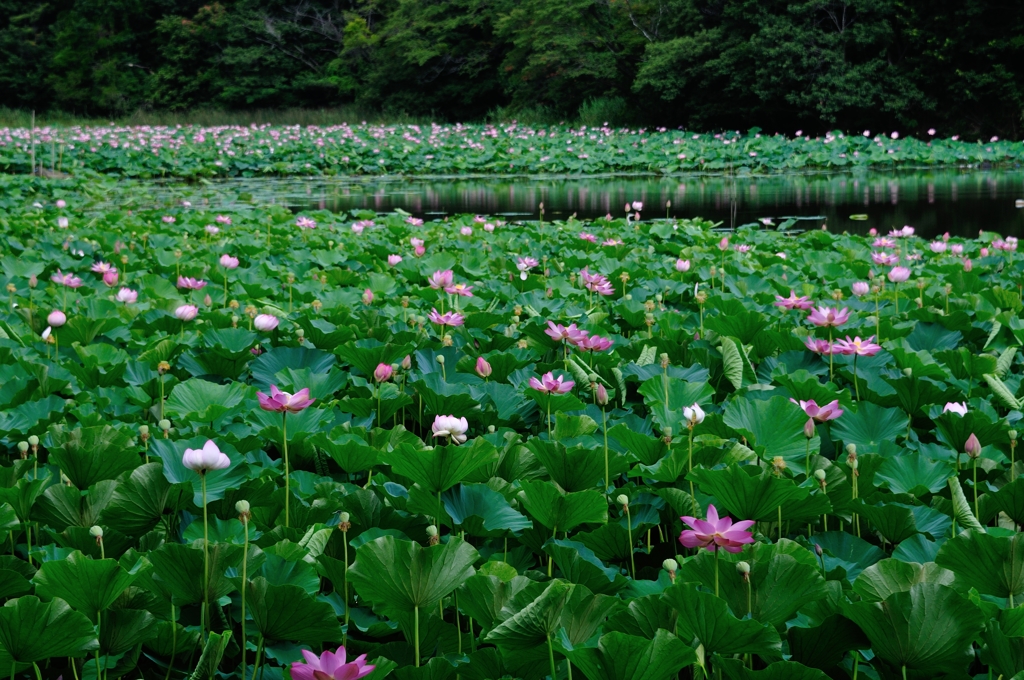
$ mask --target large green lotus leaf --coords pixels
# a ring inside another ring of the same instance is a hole
[[[14,510],[19,520],[24,522],[29,520],[32,508],[38,498],[42,495],[49,484],[49,477],[48,473],[35,480],[26,475],[20,478],[10,487],[0,487],[0,504],[9,504]]]
[[[349,579],[362,599],[372,604],[375,611],[393,618],[411,613],[417,608],[427,611],[474,574],[473,565],[478,556],[476,550],[460,539],[454,537],[444,544],[425,548],[414,542],[399,540],[392,536],[382,536],[359,547],[356,552],[356,560],[349,570]]]
[[[543,550],[550,555],[566,580],[586,587],[589,591],[600,594],[614,594],[626,586],[628,582],[618,569],[605,566],[584,544],[564,539],[547,542]]]
[[[98,524],[101,513],[111,499],[118,485],[113,479],[95,483],[86,495],[77,488],[62,484],[51,485],[37,501],[34,510],[33,518],[44,523],[52,530],[63,531],[69,526],[88,527]]]
[[[675,632],[683,641],[692,641],[703,646],[706,654],[716,653],[722,655],[752,653],[769,658],[781,657],[781,641],[775,627],[750,619],[739,619],[730,612],[727,603],[713,594],[697,590],[692,584],[684,583],[677,578],[676,584],[665,591],[664,596],[678,614]]]
[[[535,651],[539,647],[547,644],[548,637],[554,633],[560,625],[562,612],[574,586],[564,581],[554,579],[538,596],[508,618],[503,621],[486,635],[483,640],[494,644],[505,653],[519,653]]]
[[[981,655],[982,662],[991,667],[1004,678],[1018,678],[1024,669],[1024,638],[1010,636],[1002,628],[1001,623],[997,620],[988,620],[981,638],[985,643]]]
[[[590,490],[571,493],[562,493],[552,482],[540,481],[520,481],[522,489],[518,495],[526,511],[538,522],[552,531],[569,531],[583,523],[597,523],[602,524],[608,522],[608,507],[606,498],[598,491]]]
[[[742,560],[751,566],[749,577],[750,612],[755,620],[780,627],[804,605],[824,598],[827,594],[825,582],[814,563],[813,556],[808,550],[789,540],[783,539],[777,544],[753,544],[738,554],[728,554],[719,566],[719,593],[735,615],[742,618],[748,614],[748,587],[735,571],[735,563]],[[677,571],[677,581],[700,583],[710,590],[715,588],[715,559],[712,552],[704,551],[686,561]]]
[[[870,505],[860,499],[851,504],[851,509],[868,522],[870,522],[887,541],[896,544],[918,533],[918,529],[915,516],[910,506],[894,503]]]
[[[367,471],[380,464],[382,453],[376,448],[371,446],[362,438],[357,435],[345,432],[342,428],[336,428],[329,434],[321,432],[311,439],[312,443],[332,458],[345,472],[350,474]]]
[[[32,590],[32,585],[24,575],[13,570],[0,568],[0,599],[4,599],[30,593]]]
[[[358,369],[364,376],[370,377],[379,363],[390,364],[397,363],[414,350],[415,346],[411,344],[384,344],[377,340],[370,338],[353,341],[334,348],[334,353],[343,361]]]
[[[553,433],[553,437],[555,441],[563,442],[570,439],[576,439],[594,433],[598,428],[598,424],[594,419],[587,415],[568,416],[562,413],[557,413],[554,417],[555,423]]]
[[[170,418],[178,417],[193,422],[197,421],[214,423],[230,411],[241,404],[246,397],[247,389],[242,383],[234,382],[221,385],[196,378],[191,378],[174,386],[166,402],[165,411]]]
[[[509,532],[518,532],[532,527],[532,522],[522,514],[512,508],[503,495],[483,484],[461,484],[456,488],[450,489],[443,494],[442,499],[446,512],[453,522],[471,535],[481,537],[494,537],[505,535]]]
[[[1015,480],[1005,485],[996,492],[985,494],[989,500],[998,510],[1003,512],[1018,524],[1024,524],[1024,476],[1018,476]]]
[[[548,441],[537,438],[532,438],[526,441],[526,446],[545,467],[553,481],[566,491],[574,492],[593,488],[601,483],[604,477],[603,449],[588,449],[581,446],[574,446],[567,448],[557,441]],[[620,474],[625,470],[621,464],[617,464],[609,472],[610,476]],[[614,456],[612,462],[620,463],[622,457]]]
[[[908,592],[916,583],[936,583],[944,585],[952,585],[954,578],[954,573],[933,563],[920,564],[904,562],[894,559],[884,559],[864,570],[854,582],[853,589],[866,601],[876,602],[884,600],[895,592]]]
[[[479,408],[479,403],[472,395],[472,388],[466,384],[446,381],[440,373],[427,373],[421,380],[411,383],[410,387],[416,392],[418,398],[422,400],[423,417],[438,415],[468,413]]]
[[[6,539],[10,531],[19,526],[20,522],[14,507],[9,503],[4,502],[0,504],[0,539]]]
[[[82,427],[69,430],[61,425],[55,425],[50,428],[47,439],[50,457],[78,489],[86,489],[97,482],[116,478],[124,472],[136,468],[142,461],[138,449],[132,445],[132,434],[127,429],[119,429],[109,425]]]
[[[486,631],[494,627],[495,623],[500,621],[503,608],[517,594],[533,582],[525,577],[515,576],[507,582],[496,576],[478,572],[466,580],[457,590],[460,609],[482,627]]]
[[[929,562],[933,562],[946,537],[933,541],[921,534],[916,534],[900,543],[893,551],[891,557],[904,562],[915,562],[922,564]]]
[[[104,508],[100,516],[100,522],[103,526],[112,528],[131,536],[140,536],[155,528],[162,518],[165,510],[178,510],[194,495],[190,485],[173,486],[164,475],[161,463],[153,462],[137,467],[128,478],[118,484],[110,501]]]
[[[606,561],[621,561],[628,560],[632,547],[628,530],[624,523],[615,522],[602,525],[592,531],[574,533],[573,539],[587,546],[600,559]]]
[[[94,626],[84,614],[73,610],[69,604],[60,598],[44,603],[38,598],[33,596],[25,596],[7,602],[0,610],[0,657],[4,650],[10,658],[19,663],[33,663],[56,657],[80,657],[100,647]]]
[[[493,444],[482,437],[476,437],[469,443],[461,445],[452,444],[425,449],[413,444],[404,444],[385,455],[385,462],[391,465],[394,471],[412,480],[429,492],[435,494],[445,491],[465,479],[470,473],[497,458],[497,452]]]
[[[668,602],[659,593],[635,598],[631,600],[625,608],[610,616],[604,628],[606,632],[618,631],[628,635],[642,637],[649,640],[653,639],[659,629],[667,631],[675,631],[676,612]]]
[[[618,424],[608,430],[608,436],[614,442],[618,442],[629,458],[645,465],[654,465],[666,455],[668,448],[663,439],[637,432],[624,424]]]
[[[203,581],[204,559],[203,550],[177,543],[166,543],[158,549],[149,553],[146,557],[153,565],[153,580],[174,597],[174,603],[179,606],[198,603],[204,601]],[[226,575],[226,571],[240,564],[243,553],[243,547],[235,545],[219,543],[209,545],[209,601],[214,601],[233,591],[234,587]]]
[[[898,675],[904,666],[908,672],[939,675],[963,669],[974,659],[971,641],[980,633],[985,617],[978,607],[949,587],[934,583],[917,583],[907,591],[894,593],[882,602],[866,602],[844,603],[842,610],[844,615],[854,621],[870,639],[875,656],[892,667],[892,675]]]
[[[340,641],[344,634],[333,609],[327,602],[319,601],[298,586],[287,584],[273,585],[264,577],[258,576],[246,585],[247,604],[257,630],[268,640],[284,640],[307,643]]]
[[[827,614],[820,618],[812,616],[803,622],[810,626],[793,625],[786,631],[792,660],[813,668],[828,670],[835,668],[852,649],[869,649],[870,643],[861,630],[850,620],[836,613],[842,600],[841,589],[838,589],[840,595],[824,607],[820,607],[822,601],[811,606],[819,608],[818,615]]]
[[[730,680],[829,680],[829,676],[821,670],[809,667],[794,661],[781,661],[770,664],[763,669],[755,671],[748,669],[740,659],[720,658],[715,661],[723,669],[724,677]]]
[[[784,397],[776,396],[768,400],[744,398],[736,398],[729,402],[724,414],[724,424],[744,434],[750,444],[764,460],[779,456],[802,467],[807,448],[807,440],[802,431],[808,418],[801,408]],[[814,453],[820,449],[820,440],[816,434],[810,441],[810,450]]]
[[[65,406],[65,400],[52,394],[42,399],[24,403],[12,408],[7,408],[0,412],[0,431],[8,432],[10,437],[16,434],[27,434],[31,431],[38,431],[38,427],[42,424],[59,420],[63,417]]]
[[[885,408],[872,402],[860,401],[855,412],[852,408],[844,411],[843,415],[832,423],[831,432],[833,439],[848,444],[852,443],[856,445],[858,454],[878,453],[883,442],[894,442],[898,437],[906,435],[908,422],[906,414],[895,408]]]
[[[792,481],[761,470],[758,466],[733,464],[724,469],[714,470],[696,468],[687,476],[717,500],[719,513],[723,515],[727,512],[737,521],[746,520],[769,521],[777,519],[779,507],[787,503],[803,501],[810,495],[810,489],[799,487]]]
[[[77,610],[86,614],[90,619],[95,620],[98,613],[107,609],[138,576],[123,569],[118,562],[112,559],[95,560],[75,551],[66,560],[45,561],[34,577],[37,595],[45,599],[59,598],[67,602]]]
[[[944,543],[934,560],[937,564],[952,571],[967,585],[976,589],[983,594],[1004,598],[1011,596],[1018,597],[1024,590],[1024,534],[1016,534],[1011,537],[999,537],[975,530],[967,530]]]
[[[208,439],[204,437],[194,437],[187,440],[153,439],[150,445],[150,457],[162,460],[163,474],[172,485],[181,484],[190,484],[193,491],[191,499],[196,508],[202,508],[203,502],[201,480],[198,473],[185,467],[183,463],[183,456],[186,449],[201,449]],[[223,498],[226,491],[240,486],[248,478],[248,467],[244,465],[242,457],[230,446],[218,441],[218,445],[222,452],[229,457],[231,464],[228,468],[206,472],[207,501],[211,502]]]
[[[680,670],[696,660],[696,653],[669,631],[659,630],[652,639],[627,635],[620,632],[612,632],[604,635],[599,639],[597,648],[584,647],[568,652],[569,660],[581,669],[588,680],[666,680],[677,677]]]
[[[884,459],[874,478],[883,483],[894,493],[906,493],[918,496],[937,492],[945,488],[947,480],[954,474],[952,466],[947,463],[931,461],[917,452],[906,452],[901,456]]]
[[[102,622],[100,642],[101,655],[114,655],[121,654],[156,636],[157,632],[156,627],[157,620],[149,611],[136,609],[115,609],[104,613]]]
[[[671,428],[675,436],[683,436],[686,431],[686,423],[682,412],[684,407],[688,407],[695,403],[708,403],[715,391],[707,382],[689,382],[671,377],[657,376],[646,380],[638,389],[654,420],[664,433],[667,428]]]
[[[994,423],[985,412],[972,409],[962,416],[952,412],[940,412],[937,404],[933,407],[937,412],[932,419],[935,424],[935,433],[938,439],[954,451],[962,452],[965,444],[970,435],[974,434],[983,445],[1007,442],[1008,438],[1005,432],[1005,425]]]
[[[250,366],[254,383],[266,391],[271,384],[276,384],[275,374],[289,368],[299,370],[307,368],[314,373],[327,373],[336,361],[336,357],[324,351],[302,347],[274,347],[260,355]],[[372,369],[365,375],[372,375]]]
[[[836,531],[830,531],[821,533],[816,533],[810,538],[810,542],[822,548],[826,571],[830,573],[837,567],[842,567],[848,580],[853,581],[861,574],[864,569],[885,558],[885,551],[848,532]]]
[[[392,674],[395,680],[451,680],[457,677],[457,666],[446,657],[433,657],[419,667],[407,666],[395,669]],[[367,678],[372,680],[374,671]]]
[[[559,629],[553,637],[554,647],[564,654],[569,650],[587,644],[598,632],[609,614],[621,607],[621,600],[616,596],[593,593],[583,585],[575,584],[562,611]]]

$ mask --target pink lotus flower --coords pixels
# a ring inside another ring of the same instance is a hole
[[[574,344],[585,338],[587,335],[586,331],[579,330],[575,323],[569,325],[568,327],[548,321],[548,328],[543,332],[557,342],[567,341]]]
[[[473,231],[472,227],[466,226],[465,226],[460,229],[460,234],[464,236],[472,236],[473,232]]]
[[[879,352],[883,347],[873,342],[874,336],[868,338],[863,340],[858,336],[852,339],[848,335],[845,340],[839,340],[832,344],[834,352],[842,355],[873,356]]]
[[[47,317],[47,322],[50,327],[57,328],[62,326],[68,321],[66,316],[61,310],[53,310]]]
[[[873,248],[895,248],[897,244],[895,240],[887,237],[882,237],[875,240],[872,245]]]
[[[172,216],[166,215],[161,218],[163,222],[168,224],[172,224],[176,222],[176,219]]]
[[[361,235],[365,228],[362,224],[357,222],[352,224],[351,231],[357,235]]]
[[[486,378],[490,376],[492,372],[492,368],[488,361],[483,356],[477,358],[475,368],[476,373],[481,377]]]
[[[388,380],[392,377],[394,370],[391,365],[383,363],[379,363],[373,374],[374,379],[378,382],[384,382]]]
[[[727,250],[729,245],[729,241],[728,237],[723,237],[720,241],[718,245],[719,250],[723,251]]]
[[[738,244],[734,246],[735,250],[740,253],[746,253],[752,250],[753,246],[746,244]]]
[[[456,418],[454,415],[436,415],[431,428],[434,437],[443,437],[448,438],[456,444],[464,443],[467,439],[468,423],[465,417]]]
[[[576,343],[578,348],[585,351],[595,351],[602,352],[612,348],[613,342],[609,339],[594,335],[582,338],[581,340]]]
[[[844,307],[842,309],[826,307],[818,307],[813,309],[808,317],[808,321],[817,326],[822,327],[837,327],[846,323],[849,319],[848,309]]]
[[[808,296],[796,296],[792,289],[788,298],[776,294],[776,300],[773,304],[775,306],[789,310],[805,310],[812,307],[813,303]]]
[[[219,260],[220,265],[226,269],[236,269],[239,265],[239,259],[235,257],[231,256],[227,254],[223,254]]]
[[[116,269],[112,269],[103,273],[102,279],[104,284],[109,287],[115,286],[118,282],[119,275]]]
[[[93,264],[91,268],[92,272],[103,274],[109,271],[116,271],[115,267],[109,263],[101,261]]]
[[[437,270],[428,279],[428,285],[434,290],[442,289],[453,284],[453,279],[454,275],[452,270]]]
[[[265,411],[276,412],[297,413],[309,407],[316,399],[309,397],[309,388],[304,388],[293,394],[281,391],[274,385],[270,386],[270,396],[258,391],[257,396],[260,407]]]
[[[963,268],[965,272],[971,272],[973,267],[971,259],[967,258],[966,258],[963,263]]]
[[[412,226],[423,226],[423,220],[419,218],[409,217],[404,221],[408,224]]]
[[[597,239],[595,235],[591,233],[583,231],[585,232],[580,232],[579,237],[581,239],[587,241],[591,243],[596,243]]]
[[[206,281],[188,277],[179,276],[177,280],[177,287],[182,289],[199,290],[203,288],[207,285]]]
[[[62,199],[58,199],[55,204],[58,209],[62,209],[66,207],[66,201]]]
[[[204,227],[205,232],[210,235],[215,235],[220,232],[220,228],[216,226],[211,224]]]
[[[182,462],[185,467],[194,471],[204,474],[211,470],[219,470],[228,468],[231,464],[230,460],[217,446],[212,440],[207,440],[202,449],[186,449],[183,455]]]
[[[894,283],[899,283],[907,281],[909,279],[911,272],[909,268],[897,266],[891,269],[887,276],[890,281]]]
[[[310,218],[303,216],[297,218],[295,223],[297,227],[304,229],[315,229],[317,225],[315,221]]]
[[[233,223],[230,217],[226,215],[218,215],[215,219],[216,223],[223,224],[229,226]]]
[[[950,245],[950,252],[956,256],[962,255],[963,251],[963,245],[958,243]]]
[[[414,248],[424,246],[424,240],[416,237],[410,237],[410,243]]]
[[[899,257],[894,254],[890,254],[883,252],[872,252],[872,260],[876,265],[889,266],[896,265],[899,261]]]
[[[174,312],[175,317],[184,322],[188,322],[194,320],[198,314],[198,309],[195,305],[185,304],[187,305],[182,305],[176,308]]]
[[[966,415],[968,411],[968,407],[966,402],[947,402],[944,407],[942,413],[950,412],[955,413],[961,417]]]
[[[643,202],[639,201],[633,201],[631,205],[633,210],[638,211],[642,211],[643,207]]]
[[[942,241],[934,241],[929,244],[930,250],[934,253],[942,253],[946,251],[947,247],[946,242]]]
[[[346,652],[344,646],[340,646],[336,652],[324,651],[319,657],[307,650],[301,650],[306,662],[292,662],[290,669],[291,680],[358,680],[373,672],[376,666],[365,664],[366,654],[361,655],[351,662],[346,663]]]
[[[539,265],[539,261],[534,258],[530,257],[519,257],[516,264],[518,271],[525,272]]]
[[[972,432],[965,443],[963,451],[973,458],[977,458],[981,453],[982,447],[976,435]]]
[[[414,255],[417,257],[422,257],[425,253],[425,246],[419,245],[414,247]]]
[[[457,283],[444,288],[445,292],[463,297],[473,297],[472,292],[473,286],[470,286],[463,283]]]
[[[115,296],[116,300],[125,304],[132,304],[136,302],[138,298],[138,292],[128,288],[121,288]]]
[[[82,280],[78,277],[70,273],[65,274],[58,270],[55,274],[51,276],[51,281],[58,284],[74,289],[82,286],[83,284]]]
[[[279,320],[276,316],[268,314],[259,314],[253,320],[253,325],[259,332],[270,332],[277,328],[279,324]]]
[[[713,505],[709,505],[706,520],[699,519],[689,516],[682,516],[681,520],[692,528],[682,531],[679,538],[680,543],[687,548],[704,548],[713,552],[720,548],[731,553],[740,553],[744,544],[754,543],[754,539],[749,529],[756,523],[752,520],[744,520],[734,524],[731,518],[727,516],[720,519],[717,510]]]
[[[853,284],[851,288],[852,291],[855,296],[860,297],[865,295],[869,293],[870,289],[869,284],[865,282],[858,281]]]
[[[403,258],[399,255],[395,254],[388,255],[387,261],[389,266],[393,267],[402,262]]]
[[[814,400],[804,401],[798,401],[791,398],[791,402],[800,406],[808,417],[819,423],[821,423],[839,418],[843,414],[843,410],[839,408],[839,404],[838,399],[819,407]]]
[[[614,246],[623,245],[624,242],[621,239],[610,238],[605,240],[600,244],[603,246]]]
[[[464,324],[464,317],[462,314],[450,311],[440,315],[434,307],[431,311],[428,315],[430,321],[441,326],[449,326],[456,327]]]
[[[362,295],[362,302],[366,305],[371,305],[374,300],[374,293],[369,289],[365,289]]]
[[[542,376],[540,380],[532,376],[528,382],[530,387],[540,392],[548,394],[564,394],[570,391],[575,385],[575,381],[566,380],[561,376],[555,378],[552,372],[548,372]]]
[[[675,266],[676,271],[684,273],[690,269],[691,265],[690,261],[682,259],[677,259]]]

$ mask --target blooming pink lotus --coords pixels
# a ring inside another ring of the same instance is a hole
[[[838,399],[819,407],[814,400],[804,401],[798,401],[791,398],[791,402],[800,406],[808,417],[819,423],[821,423],[839,418],[843,414],[843,410],[839,408],[839,404]]]
[[[909,279],[911,272],[909,268],[899,266],[895,266],[890,271],[887,276],[890,281],[894,283],[901,283],[906,281]]]
[[[463,315],[459,313],[450,311],[443,314],[437,313],[439,312],[433,307],[428,315],[428,319],[432,322],[441,326],[450,326],[454,327],[463,325],[465,320]]]
[[[199,290],[203,288],[207,285],[206,281],[190,277],[179,276],[177,280],[177,287],[182,289]]]
[[[74,289],[82,286],[83,284],[82,280],[78,277],[70,273],[63,273],[59,270],[55,274],[50,277],[52,282]]]
[[[259,332],[270,332],[277,328],[279,324],[279,320],[276,316],[268,314],[258,314],[253,320],[253,325]]]
[[[136,302],[138,298],[138,292],[134,290],[125,287],[120,289],[119,290],[115,297],[116,300],[125,304],[132,304]]]
[[[570,391],[574,386],[576,382],[569,380],[564,380],[563,376],[554,377],[552,372],[548,372],[543,375],[539,381],[536,377],[531,377],[528,382],[530,387],[540,392],[548,394],[564,394]]]
[[[571,324],[567,327],[560,324],[556,324],[549,320],[547,322],[548,328],[543,332],[556,342],[567,341],[574,344],[587,337],[587,332],[579,329],[575,323]]]
[[[292,662],[290,669],[291,680],[358,680],[370,674],[375,669],[375,665],[365,664],[366,654],[361,655],[352,661],[346,663],[346,649],[341,645],[336,652],[324,651],[319,657],[307,650],[301,650],[306,662]]]
[[[848,335],[845,340],[841,339],[834,342],[833,347],[835,353],[844,355],[873,356],[879,352],[883,347],[873,342],[875,336],[871,336],[863,340],[858,336],[851,339]]]
[[[315,221],[310,218],[303,216],[297,218],[295,223],[297,227],[304,229],[315,229],[317,225]]]
[[[116,271],[115,267],[109,263],[101,261],[92,264],[91,271],[102,274],[112,270]]]
[[[579,239],[587,241],[591,243],[597,243],[597,238],[594,234],[584,231],[579,233]]]
[[[428,279],[428,285],[433,289],[439,290],[452,285],[454,274],[451,270],[440,270],[434,272]]]
[[[847,308],[840,309],[821,306],[813,309],[808,317],[808,321],[817,326],[822,327],[837,327],[846,323],[849,319],[849,313]]]
[[[364,291],[361,297],[362,301],[365,305],[371,305],[373,302],[375,297],[373,291],[367,288]]]
[[[873,262],[878,265],[889,266],[898,264],[899,260],[899,256],[883,252],[873,252],[871,257]]]
[[[898,245],[894,239],[886,237],[880,237],[875,240],[872,244],[872,248],[894,248]]]
[[[463,283],[456,283],[444,288],[445,292],[462,297],[473,297],[472,291],[473,287]]]
[[[457,418],[452,415],[436,415],[431,428],[434,437],[444,437],[449,439],[456,444],[464,443],[467,439],[468,423],[467,419],[464,417]]]
[[[227,254],[223,254],[219,260],[220,265],[226,269],[236,269],[239,265],[239,258],[231,256]]]
[[[274,385],[270,385],[270,396],[258,391],[257,396],[260,407],[265,411],[289,413],[297,413],[309,407],[316,399],[309,397],[309,388],[304,388],[293,394],[281,391]]]
[[[687,272],[690,268],[691,264],[689,260],[677,259],[675,265],[676,271],[683,273]]]
[[[524,272],[536,267],[539,265],[539,261],[532,257],[526,256],[528,257],[518,257],[516,265],[518,270]]]
[[[193,305],[185,304],[187,305],[182,305],[176,308],[174,312],[175,317],[183,322],[187,322],[195,319],[198,314],[198,308]]]
[[[408,224],[412,226],[422,226],[424,222],[421,218],[409,217],[404,221]]]
[[[229,226],[233,223],[230,217],[226,215],[218,215],[215,219],[216,223],[223,224]]]
[[[102,278],[103,282],[106,286],[111,287],[117,285],[118,281],[119,275],[116,269],[112,269],[103,273]]]
[[[870,287],[868,283],[859,281],[852,284],[851,290],[856,297],[861,297],[869,293]]]
[[[962,417],[966,415],[968,411],[968,407],[966,402],[949,402],[945,404],[942,413],[950,412],[954,413]]]
[[[682,531],[679,540],[684,547],[691,548],[704,548],[713,552],[720,548],[731,553],[740,553],[744,544],[754,543],[754,539],[749,529],[756,523],[752,520],[746,520],[734,523],[730,517],[719,518],[717,510],[713,505],[709,505],[706,520],[685,516],[680,517],[691,529]]]
[[[805,339],[805,346],[812,352],[822,355],[831,355],[833,351],[832,344],[827,340],[810,337]]]
[[[578,348],[584,351],[598,352],[602,352],[611,348],[613,344],[612,340],[595,335],[585,337],[575,343]]]
[[[182,459],[183,465],[189,469],[198,472],[202,475],[211,470],[227,469],[230,465],[230,460],[217,446],[212,440],[207,440],[202,449],[186,449]]]
[[[388,255],[387,261],[389,266],[393,267],[402,262],[403,258],[399,255],[395,254]]]
[[[789,298],[776,295],[776,300],[773,304],[778,307],[789,310],[805,310],[812,307],[813,303],[808,296],[796,296],[794,291],[791,289]]]

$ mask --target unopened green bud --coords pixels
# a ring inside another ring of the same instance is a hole
[[[103,535],[103,530],[99,525],[95,525],[89,528],[89,534],[95,538],[101,538]]]
[[[744,561],[739,561],[741,562],[737,562],[736,567],[737,571],[742,574],[749,574],[751,570],[751,567],[749,563]]]
[[[30,435],[27,439],[30,446],[35,447],[39,445],[40,441],[38,435]]]

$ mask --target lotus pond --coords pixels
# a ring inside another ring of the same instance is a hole
[[[427,221],[402,213],[302,211],[254,200],[213,211],[201,188],[183,189],[168,207],[95,208],[119,197],[101,185],[29,179],[7,183],[0,214],[6,309],[0,320],[0,599],[0,671],[14,678],[294,678],[634,679],[1013,678],[1024,672],[1024,481],[1016,450],[1024,400],[1022,273],[1016,238],[986,230],[974,238],[923,239],[911,228],[857,235],[748,226],[724,232],[703,219],[665,219],[638,201],[612,219],[520,221],[471,214]]]

